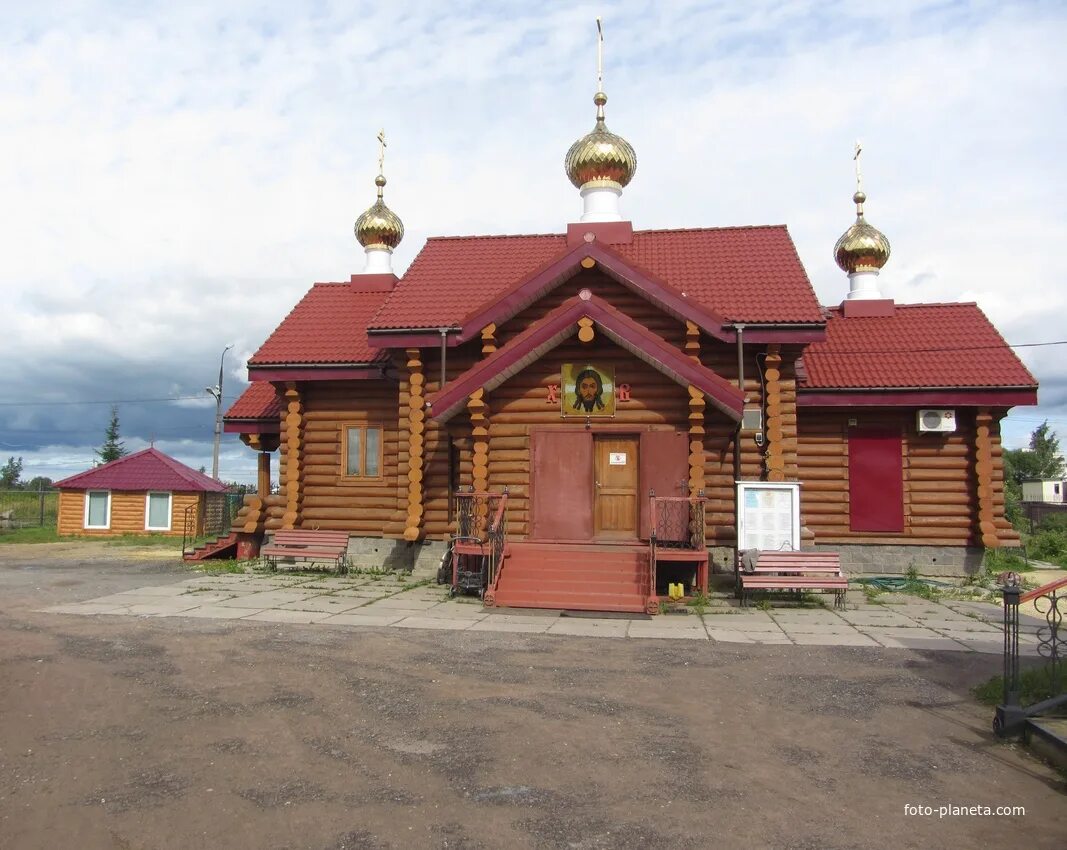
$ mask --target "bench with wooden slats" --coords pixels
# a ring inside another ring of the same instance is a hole
[[[345,531],[311,530],[294,529],[276,531],[272,542],[262,548],[260,553],[272,570],[276,570],[279,558],[316,562],[332,562],[339,573],[347,573],[348,565],[347,549],[349,540],[349,533]]]
[[[742,571],[740,557],[737,568],[737,591],[743,605],[747,605],[750,592],[758,590],[781,590],[797,592],[817,591],[832,592],[835,596],[835,607],[844,608],[849,579],[841,572],[839,554],[834,552],[760,550],[751,572]]]

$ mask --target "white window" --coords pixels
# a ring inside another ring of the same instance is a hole
[[[110,510],[111,504],[110,491],[87,491],[85,496],[84,527],[88,529],[108,529],[110,525]]]
[[[169,531],[171,527],[171,512],[172,494],[168,492],[149,492],[146,497],[146,508],[145,529],[153,531]]]

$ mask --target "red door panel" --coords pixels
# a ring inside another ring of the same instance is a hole
[[[900,532],[904,530],[902,440],[900,432],[852,431],[848,436],[850,529],[854,531],[889,532]]]
[[[546,540],[588,540],[593,538],[593,438],[590,432],[568,432],[534,431],[531,435],[531,537]]]
[[[688,481],[689,472],[688,461],[688,436],[687,432],[652,431],[640,434],[640,467],[639,502],[640,510],[640,537],[647,539],[649,535],[649,489],[654,490],[657,496],[679,496],[686,495],[681,483]]]

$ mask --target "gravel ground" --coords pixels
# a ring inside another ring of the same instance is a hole
[[[561,636],[310,626],[260,622],[45,614],[37,609],[189,577],[179,565],[153,554],[92,543],[66,551],[50,546],[0,548],[0,847],[21,850],[62,847],[95,848],[540,848],[970,848],[978,845],[1060,849],[1067,845],[1064,777],[989,734],[990,711],[972,702],[967,688],[999,671],[996,656],[847,647],[700,644],[682,641],[621,641]],[[1025,806],[1024,816],[938,816],[937,806]],[[907,804],[934,807],[931,816],[906,816]]]

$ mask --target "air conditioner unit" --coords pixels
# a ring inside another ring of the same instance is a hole
[[[917,414],[917,428],[919,432],[947,433],[956,431],[956,424],[955,411],[950,409],[920,409]]]

